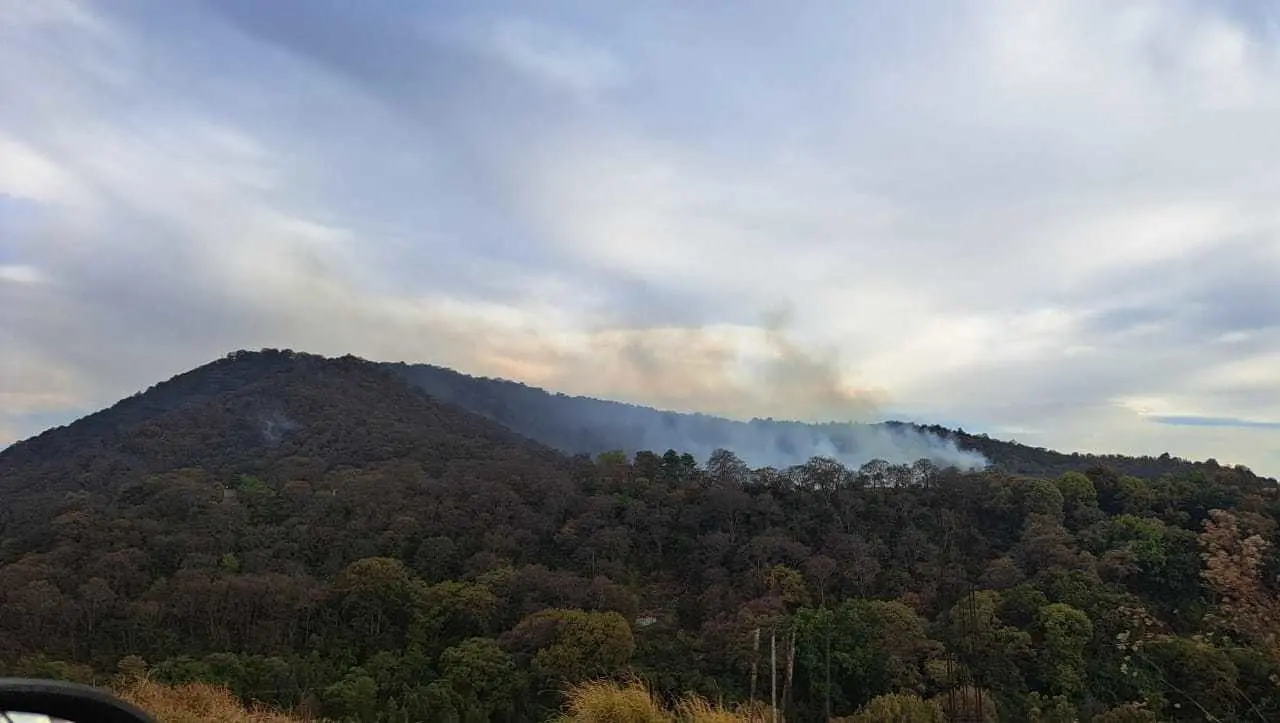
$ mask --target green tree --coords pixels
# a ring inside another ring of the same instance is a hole
[[[1092,622],[1085,612],[1064,603],[1053,603],[1040,608],[1036,617],[1036,631],[1042,651],[1039,656],[1041,677],[1051,693],[1077,699],[1085,691],[1086,664],[1085,653],[1093,634]]]
[[[814,711],[822,710],[829,697],[834,714],[847,713],[866,703],[874,696],[897,691],[915,691],[923,688],[924,664],[941,647],[927,636],[926,623],[915,611],[900,602],[861,600],[848,600],[833,609],[800,608],[787,623],[796,632],[795,685]]]
[[[407,636],[409,643],[431,657],[437,656],[447,647],[470,637],[482,637],[489,633],[500,604],[498,597],[488,585],[481,583],[447,581],[430,586],[415,586],[412,597],[412,621]]]
[[[967,671],[980,677],[975,681],[1000,692],[1021,693],[1025,688],[1025,673],[1033,669],[1033,641],[1030,633],[1005,623],[999,615],[1003,600],[999,592],[992,591],[977,591],[960,600],[941,616],[940,627],[948,648],[956,653]]]
[[[414,589],[421,584],[416,582],[402,561],[390,558],[375,557],[358,560],[346,566],[333,581],[326,611],[331,627],[325,630],[336,650],[343,651],[358,660],[380,650],[390,650],[402,647],[412,619]]]
[[[1089,723],[1158,723],[1160,719],[1156,712],[1146,707],[1144,703],[1138,702],[1128,702],[1108,709],[1092,717]]]
[[[528,615],[511,631],[503,636],[504,647],[529,661],[534,673],[545,679],[571,684],[597,678],[616,675],[624,671],[635,649],[635,640],[630,626],[626,619],[616,612],[591,612],[579,610],[549,609]]]
[[[520,679],[515,660],[501,648],[496,640],[485,638],[471,638],[441,653],[439,664],[440,678],[436,683],[447,696],[450,706],[465,723],[477,723],[504,718],[514,710],[520,687]]]
[[[843,719],[847,723],[944,723],[945,719],[943,710],[936,702],[925,700],[914,694],[884,694],[874,698],[853,715]]]
[[[1023,490],[1024,498],[1024,513],[1030,515],[1042,515],[1060,523],[1063,521],[1064,509],[1064,495],[1057,484],[1049,480],[1031,479],[1026,482]]]
[[[1027,703],[1028,707],[1026,719],[1028,723],[1078,723],[1079,716],[1075,706],[1066,698],[1062,696],[1046,696],[1034,692],[1028,695]]]
[[[359,668],[353,668],[341,680],[325,688],[323,692],[323,700],[326,711],[329,715],[342,719],[371,723],[379,719],[379,700],[377,684],[374,679]]]
[[[932,699],[942,710],[948,721],[973,721],[977,723],[995,723],[1000,720],[999,708],[996,702],[996,697],[990,690],[970,685],[966,685],[948,692],[940,693]]]
[[[1098,506],[1098,494],[1092,480],[1084,474],[1072,471],[1063,474],[1055,481],[1062,496],[1065,523],[1069,529],[1080,530],[1094,523],[1102,517],[1102,513]]]
[[[1238,690],[1238,672],[1228,653],[1205,642],[1185,637],[1166,636],[1145,644],[1138,655],[1139,661],[1154,667],[1158,684],[1171,702],[1169,712],[1174,720],[1231,720],[1244,701],[1240,699]]]

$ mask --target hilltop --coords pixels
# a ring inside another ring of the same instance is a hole
[[[564,464],[563,456],[498,424],[422,393],[380,365],[353,357],[329,358],[289,351],[266,350],[261,352],[237,352],[158,384],[63,427],[57,427],[0,451],[0,491],[7,503],[10,532],[40,519],[27,505],[42,509],[59,504],[67,492],[112,495],[144,479],[171,472],[196,468],[220,483],[248,476],[286,480],[387,464],[416,469],[421,474],[440,477],[466,464],[482,468],[512,463],[535,467]]]
[[[103,463],[101,455],[110,450],[112,458],[101,472],[109,479],[189,466],[240,472],[260,471],[288,457],[304,456],[325,463],[357,464],[371,460],[410,459],[430,465],[460,453],[477,458],[491,456],[495,446],[511,445],[527,450],[549,451],[493,422],[418,391],[380,365],[353,357],[330,358],[284,350],[266,350],[259,352],[239,351],[160,383],[65,426],[53,428],[0,452],[5,467],[38,469],[52,464],[74,467]],[[9,478],[5,486],[11,490],[21,486]]]

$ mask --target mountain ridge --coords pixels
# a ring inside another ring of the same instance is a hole
[[[77,478],[104,484],[133,476],[190,467],[250,473],[285,456],[327,457],[340,464],[373,456],[416,455],[428,462],[443,455],[423,453],[397,424],[437,430],[448,440],[473,439],[499,447],[510,446],[543,456],[554,451],[450,403],[421,393],[379,364],[349,355],[333,358],[287,350],[266,349],[256,352],[240,350],[172,377],[66,425],[54,427],[0,451],[0,483],[7,492],[20,491],[13,470],[25,470],[16,478],[39,479],[46,485],[75,487],[66,474],[38,474],[42,468],[75,469]],[[358,424],[343,405],[366,412]],[[462,453],[480,458],[485,454],[479,448]],[[294,434],[305,425],[307,435]],[[371,440],[376,432],[387,436]]]
[[[832,457],[853,468],[876,458],[903,465],[924,457],[940,465],[975,470],[986,466],[1016,474],[1056,474],[1103,465],[1123,474],[1150,476],[1198,471],[1210,474],[1224,467],[1213,460],[1192,461],[1170,455],[1144,456],[1065,453],[945,427],[897,421],[869,423],[809,422],[755,418],[746,422],[702,413],[668,411],[633,403],[564,394],[512,380],[472,375],[437,365],[368,361],[352,355],[329,357],[290,350],[264,349],[256,351],[239,350],[160,382],[68,424],[56,426],[0,450],[0,462],[27,464],[41,457],[76,457],[84,465],[128,429],[153,424],[155,420],[242,390],[265,379],[345,366],[388,374],[459,412],[475,415],[502,427],[516,437],[567,455],[676,450],[705,461],[716,448],[729,449],[753,466],[783,468],[803,463],[815,456]],[[243,412],[256,417],[258,436],[287,433],[290,420],[262,400],[245,404]],[[245,441],[254,435],[253,425],[241,419],[237,428]],[[1254,473],[1238,465],[1234,470]]]
[[[430,393],[486,417],[555,448],[574,453],[597,454],[618,449],[631,453],[643,450],[694,451],[665,439],[649,439],[647,444],[620,438],[618,429],[592,429],[580,423],[576,429],[562,429],[554,435],[537,430],[539,419],[572,417],[569,411],[619,411],[632,417],[647,416],[644,425],[691,426],[704,435],[715,436],[706,426],[725,425],[789,432],[802,430],[808,435],[836,435],[853,430],[874,430],[907,431],[953,444],[957,454],[976,453],[998,469],[1018,474],[1054,474],[1104,465],[1124,474],[1151,476],[1196,471],[1210,473],[1225,467],[1214,460],[1193,461],[1165,453],[1159,456],[1110,454],[1066,453],[946,427],[891,420],[873,423],[811,422],[754,418],[746,422],[702,413],[665,411],[642,405],[550,391],[517,381],[470,375],[437,365],[391,362],[386,365]],[[701,441],[695,439],[703,460],[723,440]],[[751,463],[749,452],[723,445]],[[788,464],[802,464],[807,458],[794,457]],[[1254,474],[1239,464],[1229,468]],[[514,402],[523,402],[527,408],[516,407]],[[887,460],[902,463],[915,460]],[[1274,478],[1254,475],[1273,482]]]

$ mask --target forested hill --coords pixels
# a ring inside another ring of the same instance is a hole
[[[596,680],[641,679],[668,699],[690,693],[759,711],[774,695],[787,723],[970,720],[1038,723],[1280,720],[1280,497],[1277,486],[1238,469],[1185,467],[1175,474],[1141,477],[1101,466],[1054,476],[876,464],[853,470],[821,458],[789,469],[754,469],[723,450],[701,464],[691,455],[660,450],[570,457],[414,387],[387,367],[364,361],[270,351],[233,354],[0,454],[0,674],[103,682],[123,672],[164,683],[200,681],[226,685],[240,697],[298,711],[304,718],[371,723],[561,720],[567,688]],[[494,383],[477,385],[497,412],[507,404]],[[612,720],[569,712],[568,721]]]
[[[521,434],[568,453],[596,454],[616,450],[627,451],[675,449],[705,461],[716,448],[730,449],[752,466],[783,468],[804,463],[814,456],[829,456],[855,468],[876,457],[894,464],[908,464],[925,457],[938,465],[974,469],[990,464],[994,469],[1026,475],[1055,475],[1102,465],[1124,474],[1146,477],[1197,472],[1213,473],[1219,466],[1216,461],[1193,462],[1164,454],[1159,457],[1062,453],[937,426],[890,422],[876,424],[812,423],[756,419],[746,422],[701,414],[679,413],[613,401],[561,394],[507,380],[476,377],[434,365],[394,363],[388,366],[432,395],[496,421]]]
[[[514,456],[536,457],[544,461],[561,460],[560,455],[493,422],[422,393],[380,365],[352,357],[333,359],[288,351],[267,350],[260,352],[237,352],[163,382],[64,427],[54,428],[0,451],[0,491],[12,511],[26,498],[56,498],[66,491],[110,492],[152,474],[194,467],[218,476],[271,474],[298,475],[304,470],[345,468],[390,461],[421,465],[428,473],[439,474],[468,460],[493,464]]]

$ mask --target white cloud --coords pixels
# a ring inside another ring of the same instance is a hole
[[[578,93],[589,93],[617,86],[625,80],[625,74],[621,63],[615,55],[569,31],[525,18],[502,18],[492,25],[484,41],[484,48],[518,71],[529,75],[549,85]]]
[[[36,151],[12,139],[0,135],[0,193],[16,198],[37,201],[48,201],[55,198],[64,199],[75,193],[75,181],[62,172],[54,163]]]
[[[8,283],[28,285],[43,283],[47,280],[44,274],[34,266],[22,264],[0,264],[0,283]]]
[[[794,37],[773,32],[774,17],[662,5],[647,26],[559,6],[519,15],[362,16],[364,24],[333,35],[286,22],[290,6],[246,6],[235,24],[178,14],[116,15],[95,4],[23,4],[0,25],[0,94],[17,100],[0,110],[0,193],[36,203],[20,239],[0,243],[0,323],[6,346],[63,371],[49,378],[11,372],[6,391],[28,408],[99,404],[236,347],[273,346],[442,363],[577,392],[745,416],[862,416],[881,404],[916,417],[964,420],[967,427],[1013,430],[1044,446],[1199,455],[1280,467],[1264,430],[1176,427],[1151,421],[1162,414],[1280,419],[1279,338],[1264,282],[1278,273],[1280,156],[1272,140],[1280,115],[1276,38],[1209,2],[1131,2],[983,2],[936,18],[886,6],[864,7],[835,33],[837,7],[793,18]],[[675,27],[676,20],[706,43],[669,43],[636,27]],[[761,326],[762,314],[784,306],[792,311],[783,338]],[[406,45],[399,27],[429,28]]]

